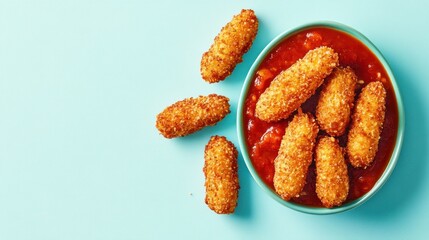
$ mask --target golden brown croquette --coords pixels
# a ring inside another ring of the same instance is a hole
[[[177,102],[163,110],[162,112],[157,115],[156,126],[160,133],[167,138],[171,138],[185,136],[195,132],[207,126],[214,125],[225,117],[230,111],[229,99],[224,96],[213,94],[206,96],[200,96],[196,98],[188,98]]]
[[[340,67],[334,69],[330,76],[326,79],[323,87],[321,91],[316,111],[316,118],[320,128],[330,135],[333,136],[340,136],[344,134],[350,121],[351,111],[353,107],[356,83],[357,83],[357,77],[352,69],[349,67],[344,68]]]
[[[258,20],[253,10],[245,10],[243,9],[240,14],[234,16],[232,20],[224,26],[214,40],[214,42],[208,51],[204,53],[202,57],[200,70],[203,79],[211,84],[223,80],[232,73],[236,65],[242,61],[243,56],[250,48],[256,36],[258,29]]]
[[[316,177],[316,192],[323,205],[328,208],[341,205],[347,198],[349,190],[349,178],[347,169],[347,165],[344,158],[343,151],[336,139],[332,137],[324,136],[317,143],[315,153]]]
[[[205,201],[210,209],[219,214],[228,214],[233,213],[237,204],[238,194],[239,189],[238,168],[237,159],[238,153],[233,143],[232,143],[222,136],[212,136],[205,148],[205,155],[204,153],[205,162],[203,170],[205,177],[205,182],[206,194]]]
[[[364,87],[358,97],[352,118],[351,126],[348,134],[347,149],[348,158],[351,164],[355,167],[361,167],[365,168],[371,164],[378,150],[378,145],[384,122],[385,112],[386,91],[383,85],[380,81],[370,83]]]
[[[276,76],[269,86],[261,95],[256,105],[255,114],[259,119],[269,122],[277,121],[288,118],[291,113],[297,109],[309,98],[314,94],[316,90],[323,82],[325,77],[327,77],[338,64],[338,54],[331,48],[324,46],[309,51],[303,58],[299,60],[290,67]]]
[[[312,161],[313,151],[317,135],[319,130],[316,122],[313,116],[309,113],[303,113],[299,112],[293,119],[285,129],[285,133],[282,139],[278,155],[274,161],[274,177],[273,179],[275,191],[285,200],[290,200],[291,198],[299,196],[306,182],[306,180],[308,169]]]

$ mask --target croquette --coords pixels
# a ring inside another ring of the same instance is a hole
[[[203,54],[201,61],[201,65],[200,69],[202,77],[204,80],[210,83],[215,83],[225,79],[226,77],[230,75],[238,63],[242,62],[243,55],[249,50],[256,36],[258,29],[258,20],[253,10],[247,10],[243,9],[240,14],[234,16],[232,20],[224,26],[214,40],[214,42],[208,51]]]
[[[319,128],[313,116],[309,113],[302,113],[299,109],[299,112],[293,119],[286,128],[284,136],[283,136],[278,154],[274,161],[274,176],[273,180],[275,191],[285,200],[289,200],[294,197],[298,197],[302,191],[305,184],[308,171],[308,169],[312,161],[314,147]]]
[[[344,158],[343,151],[336,139],[332,137],[324,136],[317,143],[315,153],[316,177],[316,192],[323,205],[328,208],[341,205],[347,198],[349,190],[349,178],[347,169],[347,165]]]
[[[364,87],[358,97],[352,118],[351,126],[348,134],[347,149],[348,158],[352,166],[366,168],[371,164],[378,150],[378,145],[383,126],[385,115],[386,90],[380,81],[370,83]]]
[[[337,66],[326,80],[321,91],[316,111],[316,118],[320,127],[320,129],[332,136],[340,136],[344,134],[350,121],[351,111],[353,107],[356,83],[357,83],[357,77],[353,70],[349,67],[343,68]]]
[[[195,132],[207,126],[214,125],[225,117],[230,111],[229,98],[219,95],[211,94],[207,96],[200,96],[196,98],[188,98],[177,102],[169,106],[157,115],[156,126],[160,133],[166,138],[172,138],[185,136]]]
[[[237,160],[238,154],[237,150],[234,145],[223,136],[212,136],[205,148],[205,155],[204,153],[205,163],[203,169],[205,177],[205,183],[206,193],[205,202],[211,210],[219,214],[228,214],[233,213],[237,205],[238,193],[239,189],[238,168]]]
[[[329,75],[335,67],[339,64],[338,55],[332,48],[324,46],[309,51],[303,58],[299,60],[286,70],[284,70],[274,78],[270,85],[261,95],[256,104],[255,115],[260,119],[269,122],[277,121],[288,118],[290,114],[300,107],[304,102],[314,94],[316,90],[323,82],[325,77]]]

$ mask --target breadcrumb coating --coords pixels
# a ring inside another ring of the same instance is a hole
[[[285,200],[289,200],[294,197],[298,197],[302,191],[305,184],[308,171],[308,169],[312,161],[313,151],[316,139],[319,129],[313,116],[309,113],[303,113],[299,112],[288,125],[283,136],[278,154],[274,161],[274,176],[273,180],[275,191]]]
[[[188,98],[177,102],[169,106],[157,115],[156,123],[156,127],[165,138],[170,138],[186,136],[208,126],[214,125],[225,117],[230,111],[229,98],[219,95],[211,94],[207,96],[200,96],[196,98]]]
[[[237,204],[239,187],[238,170],[238,165],[237,161],[238,153],[233,143],[232,143],[222,136],[212,136],[205,148],[205,155],[204,153],[205,162],[203,170],[205,177],[205,181],[206,193],[205,202],[211,210],[219,214],[228,214],[233,213]]]
[[[316,147],[315,153],[316,175],[316,192],[323,205],[328,208],[341,205],[347,198],[349,190],[349,178],[347,169],[347,165],[344,158],[343,151],[336,139],[332,137],[325,136],[320,139]]]
[[[333,136],[340,136],[344,134],[350,121],[351,111],[353,107],[356,83],[357,83],[357,77],[353,70],[349,67],[343,68],[337,66],[326,80],[321,92],[316,110],[316,117],[320,128],[330,135]]]
[[[203,79],[211,84],[223,80],[232,73],[236,65],[242,61],[242,57],[250,48],[256,36],[258,29],[258,20],[253,10],[248,9],[248,10],[243,9],[240,14],[234,16],[231,21],[224,26],[214,40],[214,42],[208,51],[204,53],[202,57],[200,70]]]
[[[314,94],[316,90],[323,82],[325,77],[329,75],[335,67],[339,64],[338,55],[332,48],[324,46],[311,50],[301,59],[275,77],[268,88],[262,93],[256,105],[255,114],[259,119],[269,122],[277,121],[288,118],[290,114],[300,107],[304,102]]]
[[[347,150],[348,158],[352,166],[366,168],[371,164],[378,150],[378,145],[383,126],[385,115],[386,90],[380,81],[370,83],[364,87],[359,95],[352,117],[351,127],[348,135]]]

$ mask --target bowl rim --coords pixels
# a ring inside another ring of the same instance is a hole
[[[285,31],[276,36],[261,52],[253,63],[247,74],[241,91],[237,109],[237,132],[239,144],[243,158],[245,162],[246,166],[253,178],[262,190],[279,203],[294,210],[305,213],[320,215],[339,213],[352,209],[361,205],[373,196],[381,188],[391,175],[397,163],[402,146],[405,123],[404,108],[400,92],[394,76],[390,66],[382,54],[374,44],[366,37],[361,33],[354,29],[344,24],[332,21],[316,21],[301,25]],[[353,37],[364,44],[378,59],[382,64],[385,69],[393,87],[397,103],[398,113],[398,126],[395,146],[388,164],[383,173],[374,185],[371,190],[359,198],[338,207],[330,208],[316,207],[306,206],[284,200],[273,190],[264,183],[255,170],[248,154],[243,125],[243,116],[244,104],[254,75],[256,71],[269,52],[284,40],[297,32],[313,27],[324,27],[343,32]]]

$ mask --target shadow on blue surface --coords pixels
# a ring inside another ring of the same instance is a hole
[[[218,92],[215,88],[223,88],[231,90],[235,93],[234,96],[229,95],[231,108],[231,113],[229,114],[215,126],[207,127],[197,132],[185,137],[174,139],[175,143],[188,148],[206,146],[206,145],[212,135],[221,135],[225,136],[230,140],[234,142],[239,152],[238,162],[239,166],[238,174],[239,172],[240,188],[238,204],[235,212],[231,217],[242,219],[251,220],[253,204],[251,194],[251,189],[250,185],[253,180],[246,166],[241,154],[242,149],[238,149],[238,142],[236,132],[236,122],[237,106],[242,86],[249,70],[254,61],[262,50],[268,43],[273,35],[268,33],[268,29],[262,20],[259,21],[259,31],[253,45],[249,51],[244,57],[243,62],[237,65],[232,74],[223,81],[219,83],[214,84],[213,92]],[[200,150],[204,152],[204,147]]]
[[[251,189],[250,185],[251,185],[252,178],[249,172],[248,171],[244,161],[241,154],[241,152],[239,149],[239,156],[238,161],[239,167],[239,171],[240,188],[238,204],[234,214],[232,215],[236,218],[250,220],[252,215],[252,210],[254,206],[252,199]]]
[[[182,145],[185,147],[190,147],[194,146],[197,147],[201,145],[205,146],[208,142],[211,136],[217,135],[221,135],[227,137],[230,141],[236,138],[235,128],[236,114],[236,103],[231,101],[230,100],[231,108],[231,112],[223,119],[215,125],[206,127],[194,133],[187,136],[171,139],[177,144]],[[204,149],[201,150],[204,152]]]
[[[177,144],[186,148],[201,148],[201,157],[203,156],[204,148],[212,135],[219,135],[226,136],[231,141],[233,141],[238,151],[238,163],[239,167],[238,171],[240,184],[239,198],[237,207],[234,214],[231,217],[243,219],[250,219],[252,211],[251,187],[250,187],[252,179],[250,174],[241,155],[241,151],[238,147],[236,133],[236,109],[237,103],[234,101],[230,101],[231,105],[231,113],[224,119],[215,126],[205,128],[193,134],[181,138],[173,139]],[[200,160],[204,162],[204,159]]]
[[[269,27],[265,23],[263,18],[259,18],[259,22],[258,33],[254,41],[252,46],[249,50],[244,56],[242,62],[238,64],[230,76],[223,81],[218,84],[224,85],[230,87],[234,87],[237,91],[237,96],[233,96],[238,100],[239,99],[239,95],[241,91],[243,84],[248,72],[250,69],[253,63],[264,48],[272,39],[275,35],[269,31]]]
[[[269,29],[260,17],[259,22],[258,33],[250,50],[244,55],[243,62],[238,65],[230,77],[221,83],[229,87],[233,87],[236,91],[236,96],[231,96],[231,101],[236,103],[232,111],[234,115],[234,121],[236,121],[237,107],[242,87],[248,72],[261,51],[269,42],[272,35],[269,33]],[[252,199],[251,188],[252,178],[243,159],[241,152],[246,150],[244,149],[239,149],[239,170],[240,188],[238,204],[236,211],[233,215],[233,217],[245,220],[252,220],[252,210],[256,207]],[[236,126],[235,122],[233,126]]]
[[[414,205],[413,203],[424,189],[424,183],[427,182],[425,170],[429,156],[429,152],[427,148],[429,144],[427,133],[427,123],[428,119],[425,118],[425,112],[427,109],[423,100],[422,92],[416,85],[412,71],[406,68],[401,61],[401,59],[396,59],[390,62],[398,83],[401,93],[404,105],[405,113],[405,124],[404,139],[401,153],[396,166],[390,178],[377,194],[361,206],[352,211],[354,217],[360,217],[374,221],[380,221],[400,217],[399,215]]]

